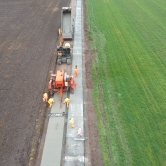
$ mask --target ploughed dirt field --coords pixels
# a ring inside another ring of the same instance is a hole
[[[61,7],[70,5],[70,0],[4,0],[0,0],[0,166],[31,166],[35,165],[35,160],[38,154],[38,150],[46,116],[48,112],[45,105],[42,101],[42,93],[47,90],[48,73],[55,68],[56,52],[56,48],[58,37],[57,31],[60,26]],[[94,109],[91,102],[86,106],[89,118],[86,125],[86,134],[89,138],[85,144],[86,148],[86,156],[92,159],[89,163],[97,166],[102,165],[97,136],[97,130],[95,127],[95,120]],[[87,98],[85,94],[85,101],[91,99],[90,94],[92,86],[91,87],[90,71],[91,55],[86,44],[90,44],[86,40],[85,47],[85,78],[88,78],[87,89]],[[88,142],[92,142],[91,147]]]
[[[60,22],[61,6],[66,6],[71,2],[67,0],[0,0],[0,166],[27,166],[33,158],[34,150],[37,146],[37,142],[33,140],[36,130],[41,124],[36,125],[39,117],[41,116],[45,116],[45,106],[42,102],[42,92],[46,89],[49,70],[54,65],[55,50],[56,42],[58,38],[57,31],[60,26]],[[34,149],[30,149],[34,147]]]

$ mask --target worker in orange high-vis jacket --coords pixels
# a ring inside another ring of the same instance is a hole
[[[74,72],[74,76],[76,76],[77,78],[78,74],[78,68],[76,64]]]
[[[49,108],[51,108],[54,102],[54,100],[55,99],[51,98],[48,100]]]
[[[43,95],[43,100],[44,102],[48,102],[48,94],[44,92]]]
[[[74,119],[73,118],[69,118],[69,121],[70,127],[74,128]]]
[[[67,108],[68,108],[70,103],[70,99],[68,98],[66,98],[63,103],[66,103]]]

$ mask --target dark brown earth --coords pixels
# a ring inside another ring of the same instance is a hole
[[[33,136],[38,136],[41,131],[36,130],[43,124],[38,123],[38,119],[45,116],[45,106],[42,102],[42,94],[46,87],[47,79],[49,70],[54,64],[54,54],[57,38],[57,30],[60,26],[60,10],[62,6],[66,6],[71,2],[68,0],[0,0],[0,166],[27,166],[31,160],[35,157],[37,144],[36,140]]]

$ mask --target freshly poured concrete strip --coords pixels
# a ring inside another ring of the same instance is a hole
[[[55,117],[53,116],[49,118],[49,119],[46,136],[43,152],[41,164],[41,166],[60,166],[61,164],[61,157],[62,149],[63,133],[64,129],[65,117]],[[52,107],[50,113],[61,113],[65,112],[66,106],[65,104],[62,104],[62,106],[60,109],[60,103],[59,94],[55,94],[54,96],[54,100],[55,102]],[[67,96],[67,92],[63,93],[63,98],[64,100]]]
[[[77,65],[79,74],[78,77],[74,77],[77,84],[74,94],[70,94],[71,103],[70,104],[68,114],[68,118],[74,118],[74,126],[76,127],[72,128],[70,126],[68,122],[67,127],[66,141],[65,152],[65,160],[64,165],[67,166],[83,166],[84,164],[84,131],[83,110],[83,95],[82,74],[82,2],[81,0],[77,0],[76,6],[75,27],[74,37],[73,52],[72,67],[72,71],[74,71],[75,65]],[[79,137],[77,137],[77,132],[80,127],[82,131],[82,139],[79,139]]]

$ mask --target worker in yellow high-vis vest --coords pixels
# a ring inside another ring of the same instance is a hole
[[[70,103],[70,99],[68,98],[66,98],[63,103],[66,103],[68,109]]]
[[[69,120],[70,127],[74,128],[74,120],[75,119],[71,118]]]
[[[43,101],[47,103],[48,101],[48,94],[47,93],[43,93]]]
[[[54,100],[55,99],[51,98],[48,100],[49,108],[51,108],[54,102]]]

